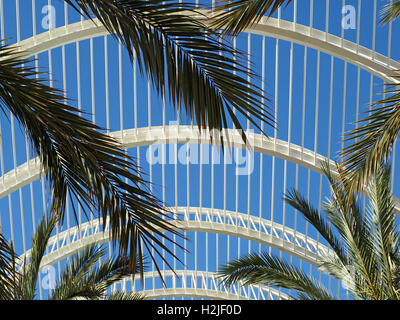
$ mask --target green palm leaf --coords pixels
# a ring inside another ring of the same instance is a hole
[[[284,197],[284,201],[297,210],[305,217],[308,222],[310,222],[329,244],[339,258],[343,265],[346,265],[348,262],[348,258],[342,247],[341,248],[340,240],[334,235],[328,222],[324,216],[320,215],[319,211],[310,204],[308,202],[296,189],[291,189]]]
[[[400,252],[399,233],[396,226],[392,196],[389,184],[390,178],[390,167],[381,167],[377,175],[371,177],[371,182],[367,194],[369,201],[369,209],[363,212],[357,200],[358,194],[349,194],[343,184],[345,173],[337,163],[335,174],[327,161],[321,164],[322,173],[328,178],[331,189],[331,196],[323,204],[322,214],[304,199],[297,190],[291,190],[285,194],[284,199],[287,203],[297,209],[328,243],[333,250],[321,253],[318,263],[319,269],[342,282],[347,288],[352,297],[358,299],[366,299],[383,300],[400,298]],[[262,283],[299,291],[298,299],[325,299],[331,297],[328,292],[312,279],[311,275],[306,275],[291,265],[274,256],[270,256],[266,252],[259,255],[253,253],[246,257],[231,261],[221,267],[221,276],[225,284],[230,285],[241,282],[245,285]]]
[[[398,269],[399,240],[394,221],[393,206],[389,185],[389,171],[385,166],[388,162],[394,145],[400,132],[400,91],[398,83],[385,84],[387,88],[383,93],[386,97],[373,103],[365,118],[357,122],[357,128],[346,132],[345,141],[353,142],[343,150],[341,154],[343,159],[341,164],[343,188],[344,192],[352,194],[363,190],[367,191],[370,201],[370,207],[367,213],[368,227],[372,239],[372,243],[376,258],[382,269],[380,281],[382,295],[389,299],[400,297],[394,280]],[[381,22],[385,23],[392,22],[400,16],[400,1],[396,0],[386,5],[381,13],[382,17]],[[397,73],[392,76],[396,79],[400,79]]]
[[[7,241],[0,232],[0,300],[10,300],[15,299],[22,294],[20,283],[20,275],[16,271],[17,260],[15,252],[12,245]]]
[[[247,66],[247,55],[234,49],[220,38],[217,32],[207,27],[201,20],[206,18],[194,10],[194,5],[171,1],[155,0],[146,1],[134,0],[82,0],[78,1],[64,0],[78,10],[82,10],[88,17],[97,17],[112,35],[113,34],[124,44],[132,60],[135,52],[140,70],[148,75],[157,91],[163,96],[167,95],[180,113],[180,108],[184,106],[186,114],[192,119],[196,119],[198,127],[221,130],[228,127],[228,117],[237,129],[243,129],[235,113],[236,110],[243,115],[256,127],[261,130],[260,124],[256,119],[272,125],[274,120],[263,101],[268,101],[263,97],[261,89],[248,80],[247,76],[254,77],[255,75]],[[242,137],[246,142],[246,135],[242,131]],[[220,143],[224,144],[221,136]]]
[[[61,221],[63,220],[67,194],[78,200],[83,207],[95,208],[104,223],[109,215],[113,242],[120,240],[120,252],[122,256],[129,254],[132,267],[136,268],[136,258],[143,259],[142,248],[148,249],[152,258],[152,250],[158,245],[167,252],[173,254],[155,235],[160,235],[170,241],[162,230],[177,233],[175,228],[163,219],[167,213],[162,209],[163,204],[149,192],[147,181],[141,178],[133,160],[125,155],[119,143],[100,132],[98,127],[77,115],[77,110],[67,105],[63,93],[45,85],[42,81],[34,78],[38,75],[33,68],[23,67],[28,61],[20,58],[13,49],[2,46],[0,50],[0,98],[2,111],[9,110],[23,126],[41,160],[54,193],[52,211],[59,212]],[[169,96],[178,109],[183,105],[192,119],[196,118],[199,128],[206,127],[220,130],[227,127],[227,117],[231,117],[236,128],[241,128],[235,110],[245,115],[259,129],[256,119],[268,122],[273,122],[263,103],[264,99],[259,89],[246,79],[247,75],[254,76],[241,60],[242,54],[227,45],[222,45],[216,32],[209,29],[194,16],[193,6],[166,1],[122,1],[112,0],[80,1],[64,0],[76,9],[91,17],[96,16],[126,47],[132,59],[135,51],[141,71],[148,74],[159,93]],[[246,139],[244,132],[241,136]]]
[[[374,253],[374,242],[370,235],[370,229],[368,226],[368,222],[357,204],[355,195],[347,193],[342,185],[343,173],[337,164],[336,168],[338,173],[335,177],[327,161],[321,164],[322,173],[327,177],[331,187],[332,195],[332,199],[328,199],[323,205],[324,213],[333,227],[329,226],[327,221],[319,214],[318,210],[314,209],[307,203],[303,197],[293,192],[289,200],[289,204],[293,204],[328,242],[335,252],[334,256],[329,255],[324,258],[320,268],[339,279],[347,281],[349,273],[346,267],[350,265],[355,266],[361,277],[355,284],[354,290],[356,295],[378,298],[378,290],[377,286],[379,282],[378,262]],[[342,242],[333,235],[338,234],[341,236]],[[334,234],[332,227],[336,228]]]
[[[287,6],[292,0],[236,0],[232,1],[228,0],[220,0],[218,4],[215,15],[212,19],[212,27],[219,29],[225,29],[223,33],[236,36],[245,29],[260,21],[262,17],[266,14],[270,16],[283,5]]]
[[[162,203],[150,193],[147,181],[142,178],[134,161],[126,155],[120,144],[112,138],[100,132],[100,128],[78,115],[78,110],[67,105],[61,92],[46,85],[37,77],[38,73],[32,68],[25,66],[29,61],[21,58],[14,48],[0,46],[0,107],[6,113],[8,108],[26,130],[28,137],[41,160],[53,193],[52,212],[57,212],[63,222],[67,194],[81,203],[82,207],[94,208],[105,224],[108,215],[110,219],[110,231],[114,244],[118,239],[120,243],[120,254],[124,256],[129,255],[133,270],[136,266],[136,258],[143,259],[142,244],[149,248],[160,245],[167,253],[174,254],[155,235],[163,236],[169,243],[174,241],[161,232],[164,230],[180,235],[172,225],[164,219],[169,214],[162,207]],[[74,208],[74,215],[78,222],[78,218]]]
[[[400,15],[400,1],[398,0],[393,0],[395,1],[390,1],[390,3],[386,4],[381,13],[382,19],[381,17],[381,22],[385,23],[393,21],[399,17]]]
[[[368,183],[369,177],[378,174],[382,164],[386,163],[390,156],[394,144],[400,132],[400,92],[398,83],[384,84],[388,89],[381,94],[390,95],[373,103],[368,111],[367,116],[356,123],[357,128],[346,132],[345,141],[353,142],[343,150],[341,154],[343,159],[341,166],[345,174],[345,178],[344,182],[347,192],[352,193],[362,190]],[[386,23],[393,21],[399,17],[400,13],[400,0],[394,0],[387,4],[381,12],[382,17],[381,22]],[[400,78],[397,71],[392,77],[399,80]]]
[[[347,192],[352,193],[363,190],[369,181],[369,177],[376,175],[379,171],[382,164],[388,161],[394,144],[400,132],[400,91],[396,85],[392,85],[392,89],[383,93],[391,95],[384,99],[376,101],[371,107],[370,114],[358,122],[358,127],[347,132],[345,140],[354,142],[345,148],[342,152],[343,161],[340,165],[344,174],[343,182]]]
[[[234,260],[221,267],[219,272],[221,275],[222,280],[225,285],[229,286],[242,281],[243,285],[256,284],[263,284],[295,290],[304,294],[303,298],[306,296],[312,299],[325,300],[334,299],[322,286],[318,285],[307,275],[300,270],[283,261],[277,257],[271,256],[266,252],[260,255],[254,254]]]
[[[94,244],[85,248],[75,255],[70,257],[65,268],[56,285],[50,293],[49,299],[54,300],[86,299],[97,300],[101,299],[130,300],[144,299],[143,295],[136,293],[129,293],[115,292],[108,296],[107,291],[111,286],[119,282],[128,276],[132,276],[130,261],[121,257],[111,258],[105,258],[107,251],[100,245]],[[17,260],[12,246],[0,234],[0,300],[32,300],[36,298],[37,282],[42,260],[50,237],[58,220],[58,216],[45,214],[42,218],[32,240],[32,246],[29,259],[25,260],[21,270],[17,271]],[[137,258],[138,268],[141,262]]]
[[[392,259],[393,268],[392,270],[393,284],[395,292],[398,298],[396,299],[400,299],[400,259],[399,252],[397,249],[397,253]]]
[[[35,297],[36,285],[40,269],[40,265],[46,250],[50,236],[58,220],[56,215],[45,215],[42,218],[36,231],[32,239],[32,246],[28,260],[21,261],[17,260],[16,255],[12,246],[7,244],[2,235],[0,233],[0,242],[1,246],[0,251],[0,259],[1,263],[0,268],[0,279],[3,279],[3,274],[8,274],[8,282],[1,281],[0,285],[1,299],[8,300],[33,300]],[[5,290],[13,294],[5,295],[3,294],[4,289]],[[21,270],[17,271],[17,267],[21,266],[21,262],[23,262]]]
[[[126,293],[120,292],[115,292],[111,294],[105,299],[110,300],[145,300],[146,298],[143,294],[135,292]]]
[[[35,297],[36,285],[40,269],[40,265],[44,255],[51,235],[53,230],[57,223],[58,219],[57,215],[49,215],[49,216],[45,214],[42,218],[32,240],[32,245],[29,264],[26,260],[24,264],[21,277],[21,285],[23,292],[22,298],[28,300],[33,300]]]
[[[336,165],[338,175],[335,177],[326,162],[322,164],[322,171],[328,179],[332,192],[332,199],[327,201],[323,207],[332,224],[338,231],[346,246],[346,250],[351,257],[349,263],[354,265],[363,282],[359,289],[364,291],[361,295],[367,295],[375,299],[379,299],[379,291],[377,287],[380,280],[380,273],[378,270],[379,266],[374,251],[374,247],[373,240],[370,236],[370,229],[368,226],[368,222],[359,207],[356,200],[357,198],[355,193],[348,193],[343,185],[343,182],[345,178],[344,173],[340,167]]]
[[[110,258],[105,259],[105,261],[100,261],[106,256],[106,250],[101,246],[95,244],[86,248],[79,253],[73,256],[65,268],[60,280],[52,293],[50,299],[55,300],[86,299],[103,299],[106,294],[106,290],[115,284],[121,281],[126,276],[131,275],[131,271],[128,260],[119,258],[114,259]],[[125,295],[121,293],[121,298],[137,298],[137,295],[131,294]],[[113,297],[117,298],[118,296]]]
[[[387,299],[393,299],[397,298],[395,291],[393,276],[394,265],[392,260],[397,254],[396,242],[398,238],[398,232],[396,226],[395,215],[393,212],[394,206],[392,200],[392,196],[389,183],[390,179],[390,169],[386,166],[376,177],[372,179],[368,191],[368,196],[370,200],[369,220],[371,238],[373,238],[374,250],[382,270],[382,276],[383,278],[381,291],[384,291]]]

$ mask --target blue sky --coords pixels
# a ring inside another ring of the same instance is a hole
[[[264,66],[266,95],[270,100],[269,104],[272,110],[277,109],[277,138],[287,141],[290,133],[290,143],[301,145],[304,124],[304,147],[334,159],[341,147],[343,104],[346,103],[345,130],[353,128],[357,110],[365,111],[371,98],[370,74],[347,62],[347,77],[344,79],[345,61],[333,57],[333,83],[330,78],[332,62],[331,55],[280,39],[276,52],[277,40],[266,36],[241,34],[236,42],[237,47],[250,52],[254,71],[261,76]],[[151,175],[155,194],[172,206],[199,206],[223,209],[226,195],[226,209],[258,216],[262,207],[262,217],[294,228],[315,237],[316,233],[290,208],[285,206],[281,198],[286,188],[296,187],[317,206],[329,193],[327,182],[316,173],[286,161],[266,155],[254,154],[254,171],[250,176],[239,176],[236,183],[235,164],[226,164],[226,192],[224,193],[224,164],[206,165],[191,164],[188,171],[185,164],[150,165],[146,161],[147,147],[129,150],[130,154],[138,159],[144,172]],[[95,115],[94,120],[100,127],[107,128],[105,90],[106,86],[104,36],[92,40],[84,40],[79,43],[81,101],[78,101],[77,46],[73,43],[65,46],[65,79],[67,88],[63,88],[63,62],[62,47],[38,55],[38,65],[46,70],[51,70],[55,86],[66,91],[72,105],[82,107],[82,111]],[[121,50],[121,68],[122,88],[119,83],[119,45],[110,35],[107,40],[108,59],[109,113],[109,131],[116,130],[133,128],[137,122],[138,127],[158,126],[163,124],[163,101],[148,84],[148,78],[138,75],[134,89],[133,67],[125,50]],[[37,222],[46,205],[47,189],[39,180],[0,200],[1,226],[6,236],[11,239],[10,222],[10,210],[12,214],[16,250],[23,253],[21,214],[24,214],[25,242],[28,249],[30,245],[30,234],[33,227],[31,190],[33,195],[35,218]],[[392,25],[392,39],[389,41],[389,25],[379,25],[373,16],[374,0],[363,0],[360,10],[358,0],[346,1],[345,5],[353,5],[360,17],[359,28],[344,30],[344,39],[356,42],[359,36],[359,44],[387,56],[390,41],[390,58],[400,60],[400,46],[394,35],[399,31],[398,21]],[[259,250],[259,244],[240,239],[240,251],[237,239],[213,234],[189,234],[188,269],[195,269],[194,244],[198,244],[197,269],[215,271],[217,265],[227,260],[228,254],[227,248],[229,243],[229,257],[245,254],[252,250]],[[32,37],[32,2],[27,0],[3,0],[4,18],[1,24],[7,45],[17,41],[16,2],[19,6],[20,40]],[[10,121],[3,114],[1,118],[2,142],[4,153],[4,173],[27,161],[27,149],[29,158],[34,158],[31,148],[26,146],[23,130],[15,123],[15,150],[12,143],[12,127]],[[329,2],[329,33],[341,37],[342,0],[318,0],[313,2],[312,26],[325,32],[327,4]],[[310,26],[310,1],[298,0],[297,23]],[[62,27],[65,22],[64,2],[52,0],[50,4],[55,7],[56,27]],[[42,8],[48,4],[48,0],[36,0],[36,29],[38,34],[47,31],[40,26],[43,18]],[[165,124],[176,120],[175,108],[166,101]],[[376,99],[382,88],[380,79],[373,76],[372,99]],[[292,3],[282,11],[281,19],[292,21],[294,4]],[[80,15],[68,8],[68,23],[79,22]],[[293,49],[293,78],[290,84],[290,57]],[[278,89],[276,98],[275,67],[278,59]],[[137,95],[137,120],[134,116],[134,93],[136,89]],[[180,124],[190,124],[190,120],[182,114]],[[373,25],[376,24],[376,42],[372,43]],[[266,55],[263,63],[261,54],[264,42]],[[270,128],[266,128],[266,133],[273,137],[275,132]],[[395,180],[399,178],[398,164],[394,171]],[[331,122],[331,144],[328,144],[330,118]],[[272,167],[274,163],[275,168],[274,183],[272,183]],[[387,1],[378,1],[378,11]],[[399,196],[399,189],[394,183],[394,194]],[[122,91],[122,115],[120,111],[120,91]],[[209,255],[202,249],[208,243]],[[218,240],[218,259],[214,249]],[[307,53],[306,70],[304,64],[305,49]],[[306,89],[303,84],[305,70],[306,74]],[[262,86],[261,79],[256,79],[257,85]],[[346,82],[346,98],[342,95]],[[290,87],[292,91],[291,105],[289,98]],[[331,85],[332,89],[332,108],[330,102]],[[360,87],[356,85],[360,73]],[[260,182],[261,161],[263,174]],[[262,197],[258,196],[262,184]],[[165,186],[161,186],[164,174]],[[291,117],[289,130],[288,113]],[[200,190],[200,176],[202,181],[202,190]],[[241,117],[244,127],[247,122]],[[303,110],[306,118],[303,124]],[[186,192],[189,184],[189,198]],[[91,49],[94,53],[91,62]],[[186,147],[179,144],[178,149]],[[149,105],[151,118],[149,123]],[[175,180],[175,168],[178,173]],[[91,78],[92,67],[94,74]]]

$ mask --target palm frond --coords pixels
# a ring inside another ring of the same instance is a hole
[[[247,66],[248,56],[234,49],[219,36],[217,32],[207,27],[199,18],[205,18],[194,10],[194,5],[170,0],[152,0],[148,1],[130,0],[79,0],[81,1],[65,0],[70,5],[90,18],[97,17],[111,34],[115,35],[127,49],[132,61],[135,53],[140,71],[148,75],[158,93],[169,98],[180,113],[182,105],[191,120],[195,118],[199,129],[206,128],[220,130],[228,127],[228,117],[237,129],[242,129],[240,122],[235,113],[235,109],[249,120],[255,127],[262,130],[256,119],[272,125],[274,120],[264,102],[269,100],[263,96],[262,90],[246,78],[256,76]],[[246,141],[246,134],[242,131],[242,138]],[[223,145],[222,135],[219,142]]]
[[[50,299],[57,300],[65,300],[83,296],[88,297],[90,291],[91,297],[98,297],[98,293],[93,294],[93,290],[88,286],[83,286],[83,282],[91,268],[106,254],[105,249],[95,245],[91,245],[80,252],[71,257],[69,262],[64,269],[62,276],[52,292]]]
[[[318,210],[311,205],[297,190],[293,189],[284,195],[284,201],[296,209],[304,216],[307,221],[311,223],[322,236],[326,240],[342,262],[345,266],[348,262],[348,259],[345,252],[344,252],[339,240],[333,233],[331,228],[325,217],[320,214]]]
[[[122,280],[123,278],[132,274],[129,261],[120,257],[114,258],[108,258],[104,259],[106,252],[103,246],[93,244],[85,249],[81,252],[73,256],[65,268],[60,280],[57,284],[51,295],[51,299],[56,300],[83,299],[103,299],[107,289]]]
[[[385,23],[391,22],[398,18],[400,15],[400,0],[395,0],[385,5],[381,12],[381,18],[380,22]]]
[[[64,96],[61,92],[46,85],[41,79],[37,78],[38,74],[34,69],[26,66],[29,60],[21,59],[15,48],[0,46],[0,107],[5,113],[8,108],[26,130],[28,137],[40,158],[53,192],[52,212],[57,212],[63,221],[67,195],[80,202],[83,208],[94,208],[105,224],[108,215],[110,219],[110,232],[114,243],[120,241],[120,254],[123,256],[130,255],[132,268],[136,268],[136,258],[143,259],[141,244],[145,243],[148,247],[159,246],[173,255],[166,245],[155,236],[159,235],[169,242],[175,242],[161,231],[166,231],[182,236],[165,218],[169,216],[158,199],[151,194],[148,182],[141,177],[136,164],[124,151],[116,140],[100,132],[100,128],[77,114],[79,110],[67,105]],[[78,218],[74,209],[74,215],[78,222]]]
[[[337,173],[335,176],[327,160],[321,163],[321,168],[322,172],[327,178],[330,185],[331,194],[331,198],[324,202],[322,206],[333,226],[337,229],[344,240],[348,240],[347,245],[354,245],[359,242],[363,245],[362,239],[366,238],[368,234],[367,225],[357,202],[357,198],[355,193],[348,193],[344,187],[343,183],[344,175],[343,170],[336,163],[336,169]]]
[[[347,193],[343,185],[344,174],[340,166],[336,164],[337,176],[334,176],[330,169],[329,165],[325,162],[321,167],[323,172],[328,179],[331,187],[332,194],[332,198],[325,202],[323,207],[328,216],[330,221],[338,231],[341,236],[348,251],[348,256],[356,271],[366,283],[364,290],[372,299],[379,299],[380,292],[377,287],[380,282],[379,264],[374,253],[374,247],[373,240],[370,236],[370,231],[366,218],[362,213],[356,199],[356,195]]]
[[[58,216],[50,214],[49,215],[45,214],[42,218],[34,235],[32,241],[32,245],[30,257],[29,262],[25,261],[22,272],[21,283],[23,294],[22,299],[29,300],[33,300],[35,297],[36,285],[40,269],[40,265],[49,241],[51,235],[53,230],[56,225],[58,220]]]
[[[119,292],[116,292],[112,293],[105,299],[110,300],[144,300],[146,299],[145,295],[142,294],[137,292],[131,292],[127,293]]]
[[[400,295],[400,238],[395,219],[390,184],[390,169],[387,165],[382,167],[376,176],[370,177],[370,185],[367,194],[370,206],[369,211],[363,213],[356,194],[349,194],[343,184],[345,177],[343,170],[336,163],[336,173],[330,166],[328,162],[323,162],[321,166],[322,172],[328,179],[331,189],[331,197],[326,200],[323,205],[324,217],[300,195],[298,191],[292,190],[285,194],[284,200],[302,213],[305,217],[327,241],[334,250],[322,253],[320,257],[319,269],[340,281],[348,289],[351,296],[357,299],[370,300],[399,299]],[[244,285],[264,283],[269,285],[296,290],[300,299],[322,299],[329,298],[329,294],[320,284],[289,264],[274,256],[270,256],[266,252],[261,255],[253,253],[246,257],[233,260],[220,268],[221,277],[224,284],[230,286],[237,283]]]
[[[286,6],[292,2],[292,0],[233,0],[235,1],[227,0],[220,0],[216,8],[216,14],[212,19],[212,27],[219,29],[224,29],[224,33],[236,36],[245,29],[258,22],[266,14],[271,15],[282,6]]]
[[[20,274],[16,272],[17,258],[15,252],[11,243],[9,243],[0,232],[0,300],[14,300],[21,295],[21,291]]]
[[[375,248],[374,252],[378,258],[382,272],[382,282],[380,283],[381,291],[385,293],[387,299],[392,299],[396,298],[395,288],[393,282],[393,265],[391,260],[396,254],[396,249],[395,245],[398,238],[398,233],[396,229],[395,215],[393,211],[394,207],[389,183],[390,179],[390,167],[384,167],[380,173],[371,180],[368,190],[368,196],[370,200],[370,210],[368,210],[368,215],[370,227],[370,232]]]
[[[392,273],[393,281],[393,285],[395,289],[395,291],[398,297],[400,297],[400,252],[398,251],[396,251],[396,255],[392,257],[391,261],[392,261],[393,266]]]
[[[341,261],[335,253],[330,252],[323,255],[321,259],[322,261],[318,268],[322,271],[339,280],[354,294],[356,291],[356,286],[354,276],[351,272],[351,267],[350,260],[345,264]]]
[[[334,298],[321,286],[302,271],[274,256],[270,256],[266,251],[260,255],[254,253],[247,256],[233,260],[220,267],[219,271],[222,282],[227,286],[231,286],[236,283],[243,282],[243,285],[258,284],[264,284],[289,289],[295,290],[302,293],[311,298],[321,300],[330,300]]]
[[[371,105],[370,115],[357,122],[358,127],[347,132],[345,136],[345,141],[352,141],[352,144],[343,149],[341,155],[343,159],[340,166],[343,172],[343,184],[347,193],[353,193],[362,191],[368,184],[369,178],[378,174],[382,165],[388,161],[394,144],[400,132],[400,91],[396,84],[389,86],[389,89],[383,93],[391,96],[377,101]]]

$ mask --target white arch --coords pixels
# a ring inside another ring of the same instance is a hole
[[[140,291],[145,295],[147,299],[153,299],[179,297],[202,298],[206,299],[223,300],[238,300],[240,299],[251,300],[246,297],[240,296],[230,293],[221,292],[207,289],[180,288],[166,288],[164,289],[158,289],[152,290],[152,289]]]
[[[288,227],[276,223],[269,220],[245,214],[226,210],[194,207],[173,207],[168,209],[176,215],[179,221],[172,221],[172,223],[183,231],[194,231],[223,234],[238,237],[266,245],[288,253],[318,267],[320,257],[330,251],[330,249],[310,237]],[[110,241],[109,224],[108,219],[104,229],[102,219],[96,219],[71,228],[57,234],[50,238],[47,253],[43,258],[41,264],[41,269],[58,262],[80,251],[86,246],[96,243],[102,243]],[[30,257],[30,249],[19,258],[21,262]]]
[[[197,128],[190,126],[182,126],[172,125],[170,126],[163,126],[146,128],[132,129],[114,132],[109,134],[121,142],[124,148],[129,148],[157,144],[191,143],[200,144],[211,144],[210,132],[205,129],[200,133]],[[258,152],[271,155],[293,162],[317,172],[322,173],[319,164],[321,161],[325,161],[325,157],[312,151],[293,144],[277,139],[269,139],[262,135],[249,132],[247,135],[254,152]],[[38,157],[21,165],[5,174],[4,177],[0,177],[0,199],[26,185],[40,178],[43,173]],[[233,147],[238,148],[245,148],[242,138],[238,131],[234,129],[227,129],[223,137],[226,144],[230,142]]]
[[[130,148],[149,145],[158,144],[191,143],[202,144],[211,144],[210,131],[204,130],[200,133],[197,128],[190,126],[182,126],[172,125],[170,126],[164,126],[145,128],[132,129],[114,132],[109,134],[121,142],[124,148]],[[320,163],[327,160],[327,158],[315,152],[292,143],[277,139],[270,139],[258,134],[248,132],[247,136],[253,151],[278,157],[289,161],[319,173],[321,173]],[[0,178],[0,199],[11,193],[40,178],[43,174],[38,157],[10,171]],[[245,148],[242,138],[238,131],[233,129],[226,129],[223,136],[225,142],[236,148]],[[395,212],[400,215],[400,201],[395,197]],[[334,162],[330,161],[332,170],[334,170]]]
[[[167,297],[188,297],[212,299],[223,300],[256,300],[260,299],[265,300],[288,300],[289,296],[279,291],[268,286],[260,285],[252,285],[244,287],[240,285],[235,285],[230,288],[227,288],[221,285],[217,274],[212,272],[189,270],[175,270],[174,272],[170,270],[162,270],[161,273],[164,279],[168,280],[169,277],[172,281],[172,287],[164,288],[147,288],[143,290],[137,291],[145,295],[147,299],[155,299]],[[159,274],[154,271],[144,272],[144,280],[159,278]],[[125,277],[125,281],[131,281],[131,277]]]
[[[400,63],[376,52],[352,42],[319,30],[284,20],[264,17],[250,29],[245,32],[267,35],[277,38],[295,42],[324,52],[349,62],[362,68],[391,83],[396,83],[399,81],[392,76],[396,70],[400,70]],[[108,32],[98,19],[83,21],[53,29],[25,40],[19,43],[20,49],[26,52],[25,57],[32,56],[44,51],[78,41],[108,34]],[[207,15],[210,16],[207,11],[201,11]],[[197,19],[205,19],[202,15]]]

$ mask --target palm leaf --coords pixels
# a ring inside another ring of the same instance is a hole
[[[344,178],[344,173],[340,167],[336,164],[337,176],[334,176],[326,162],[321,167],[330,184],[333,198],[324,203],[323,207],[333,225],[337,229],[343,240],[350,259],[349,263],[355,267],[356,272],[361,278],[362,284],[358,286],[358,290],[361,291],[363,296],[367,295],[370,299],[380,299],[378,286],[380,282],[380,278],[379,265],[374,252],[374,245],[373,240],[370,236],[370,228],[368,228],[368,222],[359,207],[356,200],[356,195],[347,193],[343,184]]]
[[[58,220],[58,216],[54,215],[49,215],[45,214],[42,218],[34,235],[32,241],[31,255],[30,256],[29,262],[25,261],[22,272],[21,283],[22,288],[23,292],[22,299],[31,300],[35,298],[36,285],[40,269],[40,265],[49,241],[51,235],[53,230],[56,225]]]
[[[329,254],[322,257],[322,263],[319,268],[338,279],[352,284],[353,291],[356,296],[363,297],[373,297],[377,298],[379,278],[377,279],[379,273],[377,261],[374,252],[374,244],[370,236],[370,229],[358,205],[357,205],[355,196],[347,193],[343,187],[342,182],[342,172],[338,165],[336,167],[338,174],[334,176],[328,162],[321,162],[321,169],[323,174],[327,177],[331,187],[332,194],[332,198],[323,203],[323,210],[327,217],[328,221],[314,208],[296,191],[291,191],[285,200],[302,213],[305,217],[327,241],[334,251],[334,254]],[[357,274],[362,275],[356,281],[350,277],[348,266],[354,267]],[[333,226],[344,241],[339,241],[332,231]],[[329,220],[332,226],[328,225]]]
[[[352,271],[351,259],[346,265],[341,261],[335,253],[330,252],[322,255],[322,262],[318,267],[320,271],[324,272],[333,277],[341,281],[341,284],[345,286],[351,293],[351,294],[357,298],[362,298],[362,296],[359,292],[358,288],[362,288],[364,285],[364,283],[360,283],[359,279],[355,277],[355,271],[353,275],[354,268]]]
[[[260,21],[262,17],[266,14],[270,16],[283,5],[287,6],[293,0],[233,0],[235,1],[227,0],[220,0],[216,9],[216,13],[212,19],[212,27],[219,29],[224,29],[224,33],[236,36],[245,29]]]
[[[66,266],[60,279],[53,291],[50,299],[55,300],[64,300],[83,297],[86,298],[98,298],[99,294],[103,294],[96,291],[89,285],[85,285],[85,279],[90,269],[94,267],[106,253],[104,249],[99,247],[96,245],[92,245],[87,247],[77,254],[72,257]]]
[[[65,268],[60,280],[57,284],[50,298],[50,299],[55,300],[86,299],[103,299],[107,289],[113,285],[119,282],[125,277],[131,274],[131,269],[128,260],[117,257],[116,259],[108,258],[102,261],[106,254],[106,250],[101,246],[94,244],[87,247],[78,254],[73,256]],[[125,298],[132,297],[129,295]]]
[[[357,128],[346,132],[345,141],[352,141],[352,144],[346,147],[342,152],[343,161],[340,165],[343,172],[343,183],[347,193],[354,193],[363,190],[368,184],[369,178],[378,174],[382,164],[387,162],[389,158],[394,144],[400,132],[400,91],[396,84],[388,86],[393,88],[383,93],[391,96],[377,101],[371,105],[370,115],[357,122]]]
[[[321,255],[319,269],[344,283],[352,296],[357,299],[379,300],[394,299],[400,299],[400,252],[399,233],[396,225],[390,185],[390,167],[382,166],[377,175],[370,178],[370,185],[367,194],[369,201],[369,211],[362,212],[356,194],[349,194],[343,184],[346,177],[344,171],[336,163],[336,172],[329,167],[329,162],[322,162],[321,167],[322,173],[327,177],[331,188],[331,196],[323,205],[324,216],[314,208],[295,190],[291,190],[284,196],[284,200],[302,213],[305,217],[320,233],[334,250],[326,252]],[[292,266],[275,257],[264,253],[259,255],[254,253],[246,257],[230,261],[220,269],[223,282],[229,286],[241,282],[245,285],[263,283],[298,291],[298,299],[326,299],[328,294],[315,280],[308,277]]]
[[[400,16],[400,0],[394,0],[384,6],[381,13],[381,22],[384,23],[392,22]]]
[[[82,0],[78,1],[64,0],[70,5],[90,18],[97,17],[111,34],[115,35],[127,49],[132,61],[135,53],[140,70],[149,77],[158,93],[169,98],[179,112],[182,106],[191,120],[196,119],[199,129],[206,128],[220,130],[228,127],[228,116],[237,129],[242,129],[240,122],[236,115],[235,110],[242,114],[257,128],[262,130],[256,119],[272,125],[274,120],[263,101],[267,101],[260,88],[251,81],[247,80],[247,76],[254,77],[255,75],[247,66],[248,57],[232,47],[221,39],[216,31],[211,30],[200,20],[205,18],[194,10],[194,5],[167,0],[152,0],[148,1],[130,0]],[[246,142],[246,135],[242,130],[242,137]],[[219,142],[223,144],[222,135]]]
[[[400,258],[399,251],[397,251],[395,256],[393,257],[392,258],[393,270],[392,268],[393,285],[395,289],[396,293],[397,296],[400,297]]]
[[[387,299],[394,299],[396,296],[393,278],[393,265],[391,260],[396,254],[397,249],[395,245],[398,238],[398,233],[396,229],[395,215],[393,211],[394,207],[392,200],[392,196],[389,183],[390,179],[390,171],[389,167],[384,167],[382,171],[378,173],[378,175],[372,179],[368,191],[368,196],[370,200],[369,221],[371,237],[374,239],[373,243],[375,246],[374,251],[379,260],[380,266],[382,273],[381,292],[385,293]]]
[[[329,244],[344,265],[348,264],[348,258],[346,254],[341,246],[339,239],[334,235],[329,224],[324,216],[320,215],[319,211],[310,204],[308,202],[297,190],[293,189],[284,195],[284,201],[300,212],[305,218],[309,222],[310,222]]]
[[[20,276],[16,270],[17,260],[15,252],[12,245],[7,241],[0,232],[0,300],[12,300],[17,299],[17,297],[21,295]]]
[[[166,231],[182,236],[165,218],[169,215],[162,207],[162,203],[150,193],[148,182],[141,177],[134,161],[126,155],[120,144],[112,138],[100,132],[100,128],[77,114],[79,110],[67,105],[62,92],[45,85],[34,69],[26,66],[29,60],[21,59],[15,48],[0,46],[0,107],[6,113],[8,108],[26,130],[28,137],[41,160],[53,193],[52,212],[57,212],[62,222],[68,193],[72,203],[75,198],[84,208],[94,208],[105,224],[108,215],[110,219],[110,231],[114,244],[119,239],[121,256],[130,255],[132,268],[136,268],[136,258],[142,259],[143,255],[140,249],[140,243],[145,243],[151,248],[159,244],[167,253],[174,254],[155,235],[159,235],[169,242],[175,242],[161,231]],[[75,220],[79,221],[74,209]]]
[[[251,254],[245,257],[239,258],[229,262],[221,267],[219,272],[223,283],[229,287],[236,283],[243,282],[243,285],[258,284],[264,284],[289,289],[295,290],[312,299],[325,300],[334,299],[326,290],[307,275],[300,270],[283,261],[277,257],[271,256],[266,252],[260,255],[256,254]]]
[[[111,294],[105,299],[110,300],[145,300],[146,298],[143,294],[136,292],[125,293],[121,292],[115,292]]]

